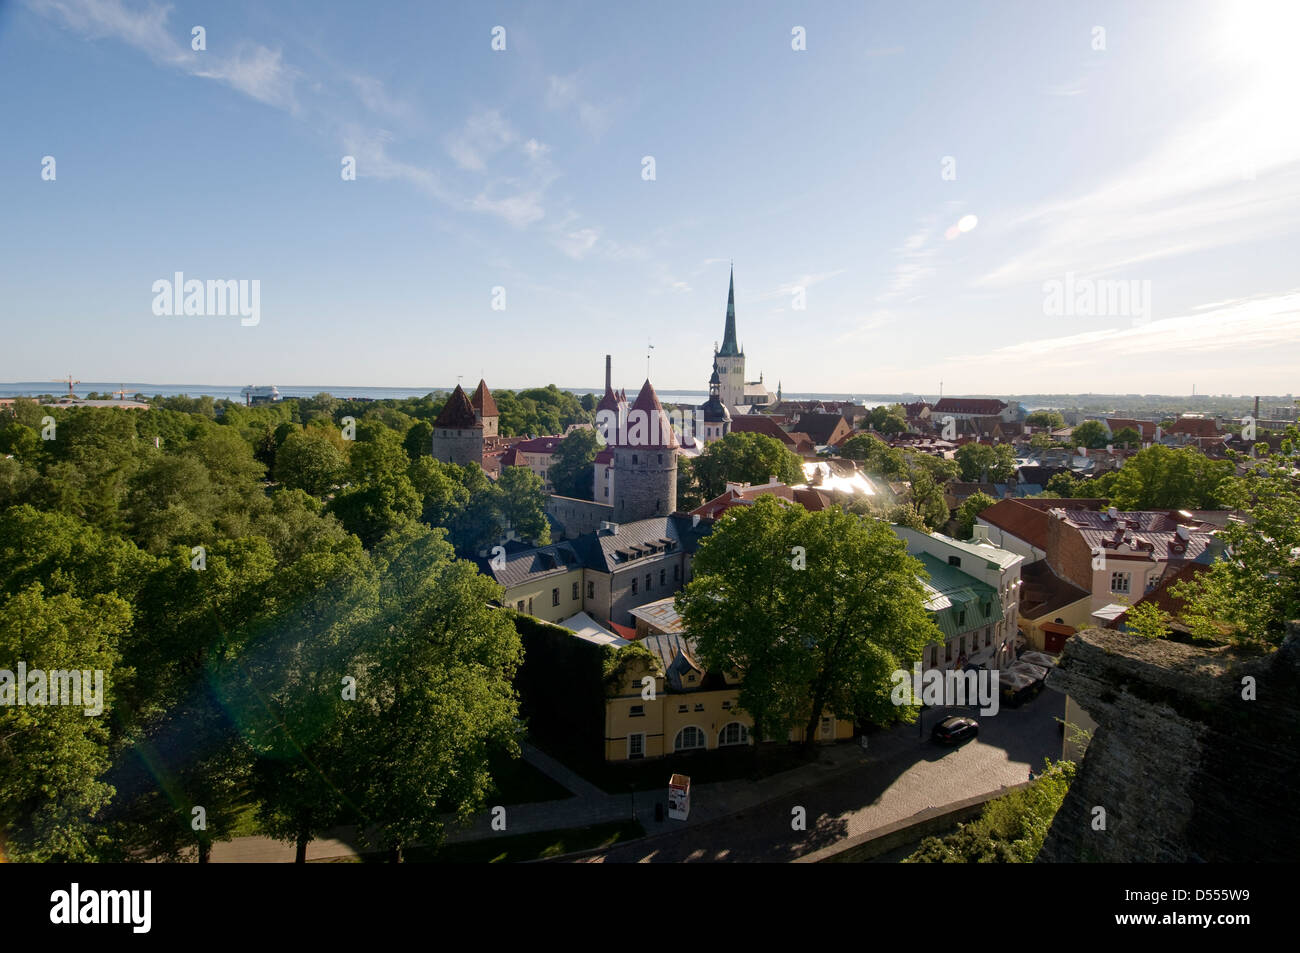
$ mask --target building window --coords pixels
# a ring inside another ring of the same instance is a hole
[[[652,573],[647,573],[645,579],[645,587],[647,592],[651,589],[652,577]]]
[[[523,600],[519,600],[516,605],[516,610],[523,613],[525,604]]]
[[[666,570],[661,568],[659,575],[659,583],[661,587],[666,585]]]
[[[705,735],[702,730],[694,726],[688,726],[679,731],[674,742],[674,751],[698,750],[706,747]]]
[[[644,757],[644,734],[642,733],[628,735],[628,755],[629,759],[638,759]]]
[[[946,650],[945,661],[948,662],[952,661],[953,655],[953,647],[951,641],[946,644]]]
[[[960,626],[964,625],[966,615],[965,610],[961,610],[958,614],[957,624]]]
[[[1112,572],[1111,577],[1111,591],[1117,593],[1128,593],[1130,590],[1130,573],[1124,572]]]
[[[721,708],[724,710],[730,710],[732,706],[730,700],[721,702]]]
[[[632,454],[631,461],[634,465],[638,462],[638,458],[637,454]]]
[[[634,705],[630,707],[629,714],[630,717],[644,717],[644,706],[640,705]]]
[[[696,676],[693,672],[687,675],[687,680],[690,682],[696,682]]]
[[[694,712],[702,712],[705,710],[705,706],[701,703],[696,703],[694,707]]]
[[[572,600],[579,600],[579,583],[576,581],[572,583]]]
[[[719,733],[719,746],[739,745],[748,744],[748,730],[745,724],[737,722],[733,722],[726,725]]]
[[[986,627],[985,632],[985,638],[984,643],[985,647],[989,647],[991,643],[992,636],[991,629]]]
[[[587,584],[587,599],[594,599],[594,582],[590,581]]]
[[[552,606],[559,606],[559,588],[553,588],[552,593]]]
[[[658,463],[661,464],[663,463],[663,454],[661,453],[659,454],[658,455]]]
[[[533,599],[530,595],[528,598],[528,605],[527,614],[531,615],[533,612]]]
[[[675,582],[680,580],[681,572],[681,565],[674,565],[674,580]]]
[[[638,593],[638,581],[634,576],[631,581],[631,591],[634,596]]]
[[[688,712],[688,705],[684,704],[680,704],[678,707],[678,713],[684,713]]]
[[[960,567],[961,563],[960,557],[954,556],[948,556],[948,565],[956,567]]]

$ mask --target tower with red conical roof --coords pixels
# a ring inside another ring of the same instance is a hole
[[[613,518],[617,523],[666,516],[675,511],[677,502],[677,469],[676,452],[679,445],[671,424],[659,401],[651,382],[647,379],[636,399],[628,410],[626,423],[612,443],[614,456]]]
[[[470,400],[476,419],[482,425],[484,440],[489,440],[498,436],[499,428],[499,410],[484,380],[481,379]]]
[[[469,398],[458,383],[434,423],[431,452],[433,457],[441,462],[464,466],[472,462],[482,465],[484,442],[484,425]]]

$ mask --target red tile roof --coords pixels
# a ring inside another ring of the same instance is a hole
[[[482,417],[499,416],[499,410],[484,380],[481,379],[471,399],[471,406],[480,412]]]
[[[1007,406],[1005,402],[995,399],[942,398],[932,407],[932,417],[946,413],[955,413],[985,416],[999,416]]]
[[[1171,425],[1169,433],[1184,434],[1197,437],[1212,438],[1220,435],[1214,419],[1202,417],[1181,417]]]
[[[1040,550],[1046,550],[1049,519],[1047,512],[1035,508],[1015,499],[1003,499],[979,513],[979,518],[991,525],[1019,539]]]
[[[765,415],[761,414],[740,414],[733,418],[731,428],[732,432],[741,432],[758,433],[776,439],[786,446],[792,449],[798,445],[798,441],[778,426],[775,422]]]
[[[479,426],[472,406],[462,387],[458,384],[448,399],[434,424],[434,428],[449,429],[469,429]]]
[[[679,446],[675,433],[648,378],[629,411],[627,424],[620,438],[620,446],[671,449]]]

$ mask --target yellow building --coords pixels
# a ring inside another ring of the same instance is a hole
[[[623,649],[626,660],[617,673],[617,681],[607,686],[604,748],[606,761],[620,761],[748,745],[753,720],[738,707],[740,678],[732,674],[707,672],[695,656],[692,643],[683,631],[669,598],[633,610],[640,639]],[[841,720],[829,715],[823,718],[819,741],[828,742],[853,738],[853,720]],[[802,729],[791,730],[789,741],[802,740]]]

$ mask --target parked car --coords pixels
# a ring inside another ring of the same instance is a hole
[[[933,727],[931,737],[933,741],[941,744],[952,745],[960,744],[977,736],[979,726],[977,721],[971,717],[955,716],[945,719]]]

